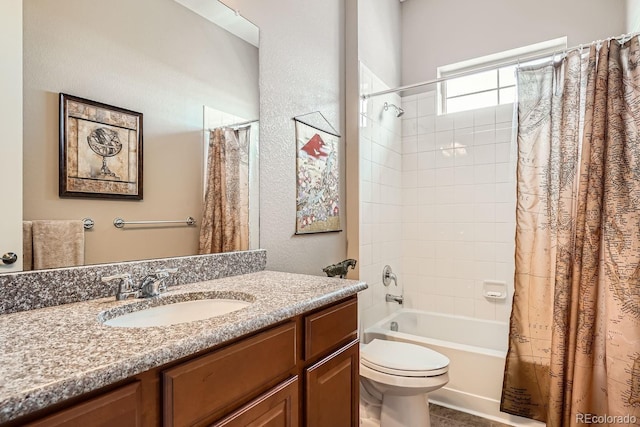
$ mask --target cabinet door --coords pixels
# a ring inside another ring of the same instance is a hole
[[[254,400],[222,420],[213,424],[214,427],[298,427],[298,377],[296,376]]]
[[[359,393],[359,341],[356,340],[349,345],[322,360],[305,371],[305,403],[306,427],[354,427],[358,425]]]
[[[137,382],[104,394],[74,406],[32,423],[27,424],[26,427],[71,427],[98,426],[109,427],[113,426],[124,427],[138,427],[142,425],[141,420],[142,409],[140,403],[141,399],[140,384]]]

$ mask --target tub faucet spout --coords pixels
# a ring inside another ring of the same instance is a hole
[[[395,302],[401,305],[403,305],[403,297],[402,295],[398,295],[386,294],[386,302]]]

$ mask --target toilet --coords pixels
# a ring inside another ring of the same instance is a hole
[[[449,359],[440,353],[418,345],[402,342],[374,339],[368,344],[362,346],[360,350],[360,373],[362,388],[371,395],[381,401],[380,427],[430,427],[429,413],[426,394],[444,386],[449,380],[448,373]]]

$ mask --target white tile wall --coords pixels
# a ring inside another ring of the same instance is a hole
[[[404,288],[407,305],[415,308],[508,322],[513,291],[515,208],[515,172],[511,141],[513,105],[508,105],[437,116],[436,96],[434,91],[402,98],[402,106],[405,110],[402,122],[402,168],[400,172],[402,188],[402,255]],[[509,295],[506,301],[491,301],[482,296],[482,284],[484,280],[499,280],[507,282]]]
[[[360,294],[359,299],[362,326],[366,328],[399,307],[396,303],[385,303],[385,293],[402,294],[402,288],[385,288],[381,282],[383,265],[389,264],[400,279],[399,284],[405,283],[402,273],[402,256],[403,216],[408,215],[417,217],[417,212],[404,212],[403,203],[413,200],[417,197],[417,189],[414,184],[417,180],[419,157],[416,137],[418,130],[417,121],[405,122],[391,111],[383,111],[384,101],[401,106],[401,100],[398,94],[373,98],[361,103],[360,138],[360,241],[359,255],[360,279],[368,282],[369,288]],[[361,63],[360,76],[361,94],[384,90],[390,88]],[[404,117],[417,117],[417,104],[406,109]]]
[[[399,307],[384,301],[384,293],[404,293],[406,307],[508,322],[513,291],[515,210],[515,162],[512,144],[512,105],[508,105],[437,116],[437,96],[433,91],[401,98],[396,95],[376,97],[361,103],[360,154],[360,278],[369,284],[369,289],[360,294],[361,322],[365,328]],[[487,300],[482,294],[483,280],[498,280],[507,282],[509,295],[506,301]],[[361,63],[361,93],[368,93],[389,88]],[[400,288],[388,289],[381,284],[382,267],[390,263],[399,278]],[[384,101],[401,106],[406,112],[401,118],[383,110]]]

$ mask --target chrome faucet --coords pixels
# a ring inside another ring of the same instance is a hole
[[[138,298],[140,295],[139,290],[134,284],[130,273],[123,273],[110,276],[106,276],[101,278],[101,282],[108,283],[114,280],[120,280],[118,285],[118,289],[116,295],[116,300],[125,300],[131,297]]]
[[[120,280],[116,296],[116,300],[125,300],[130,297],[139,298],[147,298],[157,296],[166,291],[167,287],[164,280],[172,274],[178,272],[177,268],[171,269],[160,269],[155,272],[144,277],[138,287],[134,284],[130,273],[126,273],[102,277],[100,281],[108,283],[114,280]]]
[[[141,298],[146,298],[153,297],[157,296],[166,291],[167,287],[164,281],[167,278],[172,274],[178,271],[177,267],[172,269],[161,269],[152,274],[145,276],[142,281],[140,286]]]
[[[385,298],[386,300],[386,302],[395,302],[401,305],[403,305],[403,303],[404,299],[402,295],[398,295],[386,294]]]
[[[392,280],[396,287],[398,286],[397,277],[395,273],[394,273],[389,265],[384,265],[386,266],[383,268],[382,277],[383,286],[388,287]],[[404,299],[402,295],[395,295],[387,293],[385,297],[386,302],[395,302],[402,305]]]

